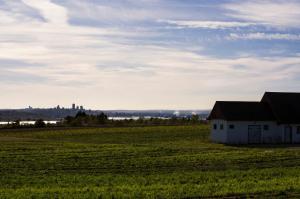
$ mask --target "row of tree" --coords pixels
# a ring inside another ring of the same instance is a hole
[[[198,115],[194,115],[188,118],[174,117],[168,119],[156,118],[151,118],[147,119],[142,117],[136,120],[132,119],[118,120],[109,120],[107,115],[103,113],[102,113],[98,115],[87,115],[86,113],[79,111],[75,117],[71,117],[71,116],[66,117],[62,124],[66,126],[145,126],[166,125],[188,125],[199,124],[204,121],[201,121]]]
[[[106,124],[108,120],[108,116],[103,113],[102,113],[98,115],[89,115],[82,111],[79,111],[74,117],[68,116],[64,119],[63,124],[63,125],[70,126],[93,126],[102,125]]]
[[[21,125],[19,120],[18,120],[3,127],[6,128],[26,128],[31,127],[29,128],[59,127],[79,127],[100,126],[107,127],[130,126],[149,126],[170,125],[192,125],[204,123],[204,121],[201,121],[198,115],[194,115],[188,118],[184,117],[173,117],[168,119],[162,118],[144,118],[142,117],[136,120],[132,119],[118,120],[109,120],[107,115],[103,113],[96,115],[89,115],[82,111],[79,111],[74,117],[68,116],[61,122],[57,124],[46,124],[42,119],[36,120],[34,124]]]
[[[27,127],[34,128],[43,128],[49,126],[55,126],[52,124],[46,124],[43,119],[39,119],[37,120],[32,124],[23,124],[22,126],[20,120],[17,120],[13,122],[11,122],[5,125],[2,125],[2,128],[29,128]]]

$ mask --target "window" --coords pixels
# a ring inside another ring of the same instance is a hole
[[[297,126],[297,134],[300,134],[300,126]]]
[[[230,124],[229,127],[229,129],[234,129],[235,126],[232,124]]]
[[[217,128],[217,125],[215,124],[214,123],[213,127],[216,131]]]
[[[220,124],[220,129],[223,130],[224,129],[224,125],[222,124]]]
[[[263,128],[266,132],[267,131],[269,130],[269,125],[264,125]]]

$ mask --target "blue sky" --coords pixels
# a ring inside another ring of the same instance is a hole
[[[36,107],[46,107],[58,105],[69,106],[73,102],[97,109],[210,109],[216,100],[259,100],[264,91],[300,91],[300,0],[251,0],[247,1],[227,0],[85,0],[0,0],[0,70],[1,108],[16,108],[30,105]]]

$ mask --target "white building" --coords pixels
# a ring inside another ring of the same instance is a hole
[[[248,144],[271,143],[300,143],[300,93],[266,92],[260,102],[248,102],[226,101],[217,101],[214,106],[208,118],[211,122],[211,140],[218,143],[235,144]]]

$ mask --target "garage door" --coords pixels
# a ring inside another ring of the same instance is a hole
[[[261,143],[261,126],[259,125],[249,125],[248,128],[248,140],[249,144],[256,144]]]

